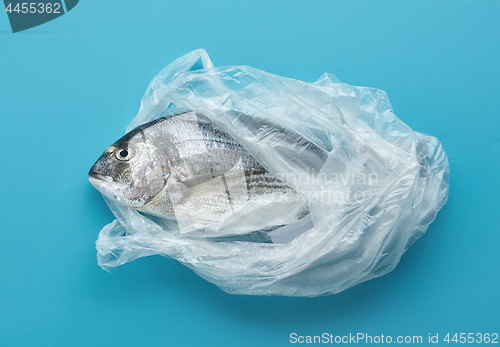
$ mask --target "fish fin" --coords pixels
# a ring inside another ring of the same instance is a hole
[[[206,183],[212,180],[218,176],[210,174],[211,175],[205,175],[194,177],[179,181],[185,188],[190,189],[198,185]]]
[[[247,180],[244,167],[241,160],[229,170],[218,175],[210,174],[201,175],[184,179],[180,178],[169,180],[170,184],[168,191],[174,205],[184,203],[189,200],[196,201],[202,201],[212,194],[218,194],[227,198],[230,209],[237,208],[248,199]]]

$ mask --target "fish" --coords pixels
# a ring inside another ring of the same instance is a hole
[[[232,137],[220,129],[206,117],[193,111],[161,117],[140,126],[126,134],[106,149],[89,171],[89,182],[104,196],[120,204],[134,209],[144,214],[200,227],[220,222],[229,216],[242,215],[246,210],[255,212],[256,201],[269,211],[269,207],[273,201],[270,197],[287,197],[287,201],[298,202],[300,198],[298,193],[293,188],[267,170],[240,144]],[[261,227],[287,224],[283,218],[267,218],[260,215],[260,220],[269,219]],[[302,200],[297,210],[304,210]]]

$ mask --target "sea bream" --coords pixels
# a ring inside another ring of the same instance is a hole
[[[187,112],[180,114],[160,118],[135,128],[106,149],[89,171],[89,179],[92,185],[105,196],[121,204],[135,209],[146,214],[187,223],[192,222],[198,225],[206,225],[219,222],[225,217],[239,213],[251,201],[274,194],[292,196],[292,200],[299,198],[293,189],[270,173],[242,146],[235,141],[232,137],[216,128],[211,122],[194,112]],[[278,218],[276,223],[284,223]]]

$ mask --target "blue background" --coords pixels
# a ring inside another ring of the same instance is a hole
[[[289,345],[289,335],[344,334],[361,332],[373,335],[422,335],[456,333],[500,333],[500,235],[499,190],[500,116],[500,1],[241,1],[87,1],[81,1],[71,12],[49,23],[12,35],[6,13],[0,13],[0,115],[1,119],[0,224],[0,346],[222,346]],[[386,90],[397,115],[414,129],[440,138],[451,163],[451,190],[449,200],[425,235],[404,255],[396,271],[333,296],[313,298],[229,296],[175,261],[156,256],[126,264],[110,274],[97,267],[94,243],[100,229],[114,218],[98,192],[87,182],[87,171],[103,150],[121,135],[138,110],[140,99],[152,78],[171,61],[196,48],[205,48],[216,65],[250,65],[272,73],[314,82],[323,72],[332,72],[343,82]]]

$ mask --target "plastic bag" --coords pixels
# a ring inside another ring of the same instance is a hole
[[[303,196],[308,211],[305,217],[292,209],[291,218],[287,225],[271,228],[265,231],[271,240],[263,241],[228,236],[249,233],[248,227],[240,234],[237,229],[271,217],[260,218],[260,212],[234,220],[223,228],[219,225],[196,233],[186,232],[109,200],[105,200],[117,219],[102,229],[96,242],[98,264],[106,270],[141,257],[157,254],[177,260],[228,293],[263,295],[314,296],[337,293],[357,284],[392,271],[402,255],[425,231],[447,199],[449,186],[449,166],[445,152],[437,138],[415,132],[394,115],[386,93],[377,89],[351,86],[340,82],[333,75],[325,74],[313,84],[274,75],[246,66],[214,67],[205,51],[200,49],[179,58],[159,73],[151,83],[142,100],[140,110],[126,131],[164,115],[183,110],[192,110],[205,116],[237,141],[271,173],[283,180]],[[283,141],[280,135],[285,132],[299,139],[296,143]]]

